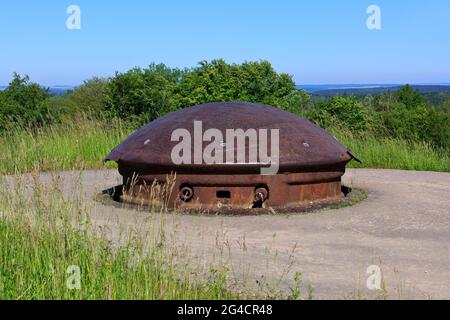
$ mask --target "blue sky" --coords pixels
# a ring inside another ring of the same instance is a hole
[[[30,75],[33,81],[46,85],[75,85],[93,76],[111,76],[116,70],[125,71],[134,66],[144,67],[154,61],[177,67],[193,67],[198,61],[223,58],[230,63],[264,59],[271,61],[277,71],[290,73],[298,84],[345,83],[450,83],[450,0],[370,0],[337,0],[294,1],[238,0],[218,1],[195,0],[187,1],[89,0],[55,1],[3,0],[0,5],[0,85],[8,84],[13,71]],[[377,4],[382,12],[382,30],[367,30],[367,6]],[[78,5],[81,10],[81,30],[66,29],[67,7],[72,4]]]

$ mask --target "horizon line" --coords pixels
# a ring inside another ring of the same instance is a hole
[[[450,86],[450,82],[429,82],[419,83],[421,82],[415,83],[411,82],[389,83],[377,83],[379,82],[371,83],[361,83],[357,82],[339,83],[330,83],[324,82],[326,83],[295,83],[295,87],[302,86],[380,86],[405,86],[403,85],[420,86],[418,85],[431,86],[433,85],[438,86]],[[55,88],[75,88],[82,85],[84,83],[76,84],[56,84],[52,85],[42,84],[32,81],[30,82],[37,83],[42,87]],[[10,84],[0,84],[0,88],[6,88]]]

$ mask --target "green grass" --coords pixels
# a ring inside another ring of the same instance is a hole
[[[10,174],[28,172],[35,170],[43,171],[99,168],[103,167],[102,160],[112,149],[134,131],[136,127],[120,120],[108,121],[92,120],[84,118],[75,123],[56,124],[34,131],[22,128],[16,128],[0,136],[0,174]],[[362,166],[353,161],[350,166],[355,167],[418,170],[450,172],[450,152],[436,150],[426,143],[418,142],[410,143],[405,140],[379,137],[372,133],[364,133],[356,134],[340,129],[328,130],[333,134],[344,144],[350,148],[357,157],[363,161]]]
[[[47,126],[36,130],[25,129],[20,127],[7,132],[0,136],[0,174],[9,174],[29,172],[36,170],[42,171],[99,168],[103,167],[102,160],[111,150],[133,132],[134,128],[130,125],[119,120],[109,122],[82,118],[77,123],[72,122]]]
[[[450,172],[450,153],[443,150],[437,150],[428,144],[423,142],[411,142],[401,139],[388,138],[382,137],[378,138],[375,134],[365,132],[358,134],[354,134],[341,130],[330,130],[330,133],[334,134],[338,140],[349,148],[355,156],[363,162],[362,165],[353,160],[348,167],[361,168],[398,169],[410,170],[427,171]]]
[[[115,246],[105,237],[100,237],[89,222],[89,210],[78,197],[70,200],[63,196],[61,188],[56,181],[46,188],[36,180],[31,183],[31,190],[25,188],[25,181],[20,181],[14,186],[4,180],[0,182],[0,299],[160,299],[239,299],[239,295],[228,291],[226,273],[220,270],[209,270],[205,272],[193,267],[194,263],[172,246],[160,232],[128,235],[124,236],[120,246]],[[66,284],[76,284],[71,277],[74,273],[68,266],[77,266],[80,271],[80,287],[71,287]]]
[[[63,195],[61,186],[58,182],[41,185],[37,178],[32,181],[21,181],[17,174],[18,184],[7,183],[5,177],[0,177],[0,299],[228,299],[241,298],[246,296],[231,291],[227,279],[226,266],[203,270],[183,252],[169,244],[160,229],[142,236],[126,235],[120,242],[120,246],[97,233],[88,218],[92,212],[80,198],[83,191],[69,199]],[[105,155],[131,133],[136,127],[118,120],[110,122],[86,119],[77,123],[57,124],[34,131],[22,128],[16,128],[0,136],[0,175],[40,171],[102,168]],[[443,171],[450,172],[450,158],[448,152],[437,151],[425,143],[409,143],[400,139],[377,138],[374,134],[365,133],[357,135],[341,130],[330,130],[339,140],[350,148],[364,162],[362,166],[353,161],[350,166],[363,167]],[[74,265],[80,267],[81,289],[68,289],[68,267]],[[297,296],[297,291],[293,289],[293,296]]]

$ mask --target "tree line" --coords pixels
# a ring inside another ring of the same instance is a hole
[[[115,76],[108,78],[93,78],[84,82],[81,86],[62,95],[51,95],[48,89],[30,81],[29,76],[22,76],[15,73],[7,88],[0,92],[0,133],[18,125],[28,128],[34,128],[62,121],[76,121],[79,113],[87,114],[92,117],[111,118],[119,118],[141,124],[151,121],[167,113],[197,104],[221,101],[242,101],[269,104],[306,118],[327,129],[342,129],[354,132],[369,132],[380,137],[402,138],[411,141],[424,141],[436,148],[450,151],[450,104],[447,100],[442,107],[437,108],[429,104],[422,94],[407,85],[395,92],[360,97],[352,96],[335,96],[330,98],[317,100],[304,91],[297,89],[291,76],[284,73],[277,73],[268,61],[248,62],[240,64],[228,64],[223,60],[201,61],[196,67],[188,69],[170,68],[163,64],[152,64],[145,68],[135,68],[123,73],[116,72]]]

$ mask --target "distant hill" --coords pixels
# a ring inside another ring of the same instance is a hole
[[[368,89],[384,88],[397,87],[399,84],[329,84],[309,85],[297,85],[297,88],[302,89],[310,93],[314,93],[335,90],[347,90]]]
[[[380,94],[384,93],[388,91],[395,91],[399,89],[402,85],[392,85],[386,84],[388,85],[301,85],[297,87],[306,91],[316,96],[324,97],[328,97],[338,95],[346,96],[349,95],[355,95],[360,96],[370,94]],[[450,91],[450,84],[440,84],[438,85],[410,85],[415,89],[419,90],[423,94],[427,93],[444,92]]]
[[[61,95],[65,93],[70,90],[72,90],[76,87],[70,86],[51,86],[53,87],[48,87],[49,91],[50,94],[59,95]],[[0,86],[0,91],[5,89],[8,86]]]
[[[74,90],[75,87],[71,86],[52,86],[54,87],[49,87],[49,93],[51,94],[60,95],[66,93],[67,91]]]
[[[369,94],[382,94],[388,91],[396,92],[402,85],[394,84],[375,84],[371,85],[363,84],[357,84],[329,85],[325,84],[323,85],[297,85],[297,88],[302,89],[319,99],[330,97],[337,95],[347,96],[350,95],[363,96]],[[450,99],[450,84],[435,84],[431,85],[410,85],[415,89],[419,90],[423,94],[427,101],[434,105],[439,105]],[[60,95],[76,88],[73,86],[64,86],[58,85],[49,87],[49,94]],[[0,91],[5,89],[7,86],[0,86]]]
[[[440,106],[446,104],[446,102],[449,107],[448,101],[450,101],[450,89],[449,91],[441,92],[432,92],[424,93],[422,94],[427,102],[435,106]]]

